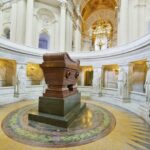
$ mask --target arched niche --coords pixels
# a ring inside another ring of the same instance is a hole
[[[56,28],[55,24],[57,19],[56,18],[55,12],[54,14],[50,9],[44,8],[42,8],[37,11],[37,20],[38,18],[37,25],[37,47],[44,49],[53,50],[56,45],[54,44],[58,42],[56,41],[55,40],[56,35],[57,37],[56,32]],[[45,45],[46,46],[41,46],[41,45]]]
[[[14,82],[15,73],[16,67],[16,62],[12,60],[10,60],[0,59],[0,87],[2,87],[13,86]]]
[[[41,85],[43,81],[44,78],[42,69],[40,68],[39,64],[37,64],[29,63],[27,66],[27,73],[28,85]]]
[[[80,86],[92,86],[93,76],[93,67],[91,66],[84,66],[80,67],[80,74],[78,82],[79,87]]]

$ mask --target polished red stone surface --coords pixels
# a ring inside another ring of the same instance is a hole
[[[48,88],[44,94],[45,97],[50,97],[63,98],[77,93],[78,92],[76,87],[77,81],[79,74],[79,69],[80,63],[81,62],[72,60],[67,53],[57,53],[53,54],[45,54],[43,57],[44,62],[40,65],[43,71],[46,83],[48,86]]]

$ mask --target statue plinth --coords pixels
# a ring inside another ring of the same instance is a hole
[[[79,75],[80,63],[79,61],[73,61],[69,56],[67,53],[59,53],[55,54],[47,54],[43,56],[43,60],[44,60],[43,64],[40,65],[43,71],[46,83],[48,87],[42,97],[39,98],[39,103],[38,112],[35,112],[31,114],[29,114],[29,120],[37,121],[43,123],[49,124],[62,127],[68,127],[70,123],[74,120],[76,116],[80,114],[81,111],[85,108],[85,104],[81,104],[81,96],[76,87],[77,81]]]

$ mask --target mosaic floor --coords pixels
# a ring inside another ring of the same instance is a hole
[[[150,127],[145,121],[138,117],[134,114],[123,109],[118,107],[103,103],[94,101],[87,101],[87,108],[71,125],[67,131],[61,128],[56,128],[52,126],[40,124],[33,122],[28,122],[27,116],[28,112],[34,110],[37,106],[36,101],[24,101],[21,102],[4,106],[0,106],[0,121],[1,125],[0,132],[0,150],[9,150],[11,147],[11,150],[44,150],[48,149],[52,150],[59,149],[56,147],[67,147],[65,148],[58,148],[64,150],[150,150]]]

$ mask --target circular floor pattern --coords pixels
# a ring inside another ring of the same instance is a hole
[[[48,125],[43,124],[32,121],[28,121],[28,116],[29,112],[33,111],[37,108],[37,104],[33,104],[23,107],[12,112],[8,114],[6,118],[3,120],[2,127],[5,134],[13,139],[22,143],[31,145],[35,146],[48,147],[64,147],[75,146],[84,144],[89,143],[96,140],[101,138],[107,135],[115,128],[116,122],[115,118],[112,113],[111,113],[105,109],[97,105],[87,103],[87,107],[85,111],[77,117],[69,127],[68,129],[65,129]]]

